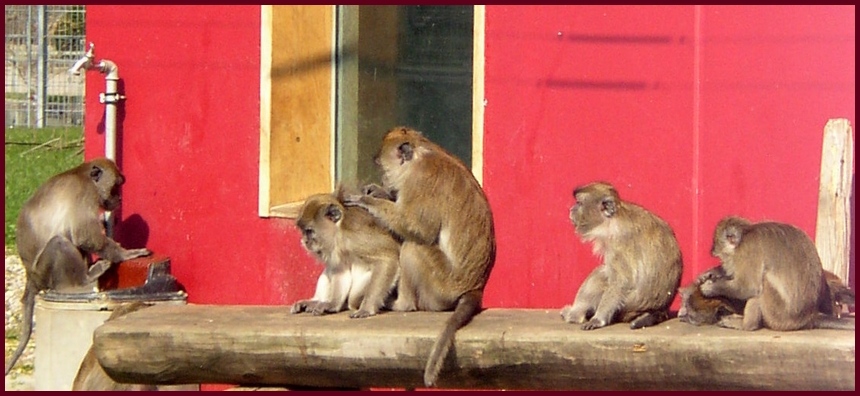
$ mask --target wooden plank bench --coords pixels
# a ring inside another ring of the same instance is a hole
[[[855,386],[855,331],[827,330],[741,332],[710,326],[696,327],[673,319],[651,328],[632,330],[624,323],[586,332],[561,320],[558,310],[533,309],[487,309],[457,333],[455,345],[437,384],[441,388],[474,389],[575,389],[579,390],[714,389],[854,390]],[[410,313],[385,312],[367,319],[350,319],[347,313],[316,317],[306,314],[290,315],[287,307],[253,306],[161,305],[142,310],[102,325],[94,332],[94,343],[99,360],[109,374],[120,382],[163,384],[210,383],[270,386],[421,388],[426,356],[449,313],[414,312]]]

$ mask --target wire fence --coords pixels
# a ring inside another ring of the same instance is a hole
[[[39,6],[5,5],[5,127],[12,127],[81,126],[84,118],[84,74],[72,75],[68,71],[75,61],[85,54],[85,7],[81,5],[43,5]]]

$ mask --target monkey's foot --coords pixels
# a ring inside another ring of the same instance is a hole
[[[323,301],[309,300],[302,300],[295,303],[291,308],[291,313],[295,314],[296,313],[307,312],[311,313],[315,315],[320,315],[324,314],[328,311],[330,311],[331,304],[327,302]]]
[[[585,322],[585,317],[584,313],[578,312],[574,309],[573,305],[566,305],[561,311],[561,315],[564,321],[568,323],[581,323]]]
[[[739,330],[745,330],[743,324],[743,316],[738,314],[731,314],[733,315],[728,315],[721,318],[717,325],[721,327]],[[750,330],[755,330],[754,328]]]
[[[581,327],[582,330],[591,330],[601,328],[606,326],[607,324],[599,319],[593,318],[583,325]]]
[[[372,312],[364,309],[360,309],[356,311],[351,313],[350,313],[349,317],[354,319],[359,318],[366,318],[372,316],[374,316],[378,313],[375,311]]]

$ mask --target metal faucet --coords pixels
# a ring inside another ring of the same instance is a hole
[[[80,75],[81,70],[85,70],[91,68],[94,56],[94,43],[91,42],[88,50],[83,57],[78,60],[68,71],[74,75]]]

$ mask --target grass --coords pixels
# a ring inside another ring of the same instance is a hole
[[[5,128],[5,245],[7,249],[15,244],[15,225],[20,208],[23,204],[41,184],[53,175],[78,165],[83,161],[82,143],[83,129],[79,127],[54,127],[38,129],[37,128]]]

